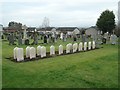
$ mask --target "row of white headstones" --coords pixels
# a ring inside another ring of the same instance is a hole
[[[70,43],[66,45],[66,54],[72,53],[70,52],[72,51],[74,53],[78,51],[76,50],[81,51],[86,51],[87,50],[87,46],[88,46],[88,49],[88,50],[95,49],[95,41],[90,42],[92,41],[88,42],[88,45],[87,45],[87,42],[84,42],[84,45],[83,42],[78,43],[80,44],[76,43],[73,43],[75,44]],[[34,47],[27,46],[26,49],[26,58],[32,59],[37,57],[35,56],[40,56],[41,58],[46,57],[46,47],[44,46],[39,46],[41,45],[37,46],[37,49]],[[18,61],[19,62],[20,61],[24,61],[24,53],[23,48],[21,48],[15,47],[13,51],[14,55],[14,59]],[[50,56],[55,55],[55,46],[51,45],[50,48]],[[58,50],[60,56],[61,55],[63,54],[63,45],[59,45],[59,52]]]

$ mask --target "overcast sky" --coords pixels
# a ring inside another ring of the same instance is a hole
[[[116,16],[116,23],[117,21],[118,1],[120,0],[4,0],[0,2],[1,14],[0,12],[1,23],[5,26],[7,26],[10,21],[13,21],[20,22],[27,25],[28,26],[33,26],[37,27],[41,26],[44,18],[45,17],[49,18],[50,26],[58,27],[61,26],[70,26],[83,27],[87,27],[94,26],[96,23],[97,19],[104,10],[108,9],[112,11],[113,11]]]

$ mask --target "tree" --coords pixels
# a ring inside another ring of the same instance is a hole
[[[43,29],[44,28],[49,27],[49,19],[46,17],[45,16],[42,24]]]
[[[106,10],[104,11],[103,11],[97,21],[96,26],[102,31],[104,32],[102,33],[110,32],[108,33],[112,33],[112,31],[115,27],[115,16],[113,12],[113,11]]]
[[[8,27],[13,29],[17,29],[19,31],[23,30],[22,29],[22,24],[20,23],[16,23],[18,22],[11,21],[10,23],[9,21]]]

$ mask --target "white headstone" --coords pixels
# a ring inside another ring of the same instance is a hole
[[[114,34],[110,36],[110,43],[112,44],[116,44],[117,42],[117,36]]]
[[[70,51],[72,51],[73,47],[72,43],[69,43]]]
[[[14,59],[17,59],[17,48],[19,47],[15,47],[13,51],[14,57]]]
[[[59,45],[59,55],[63,54],[63,45]]]
[[[91,42],[89,42],[88,45],[88,50],[92,49],[91,48]]]
[[[43,46],[41,48],[41,57],[46,57],[46,48],[47,47]]]
[[[78,45],[79,44],[75,43],[73,45],[73,53],[77,51],[78,47]]]
[[[41,54],[41,48],[40,44],[37,48],[37,56],[40,56]]]
[[[95,49],[95,41],[93,41],[92,45],[92,49]]]
[[[17,53],[16,57],[17,55],[17,61],[23,61],[24,59],[23,48],[17,48],[17,50],[16,48]]]
[[[84,42],[84,51],[88,50],[87,49],[87,42]]]
[[[26,58],[29,58],[30,56],[30,46],[27,46],[26,49]]]
[[[70,53],[72,49],[72,44],[70,43],[66,45],[66,53]]]
[[[36,49],[34,47],[30,47],[30,59],[36,58]]]
[[[52,44],[50,47],[50,55],[54,55],[55,53],[55,48]]]
[[[83,47],[83,43],[81,42],[80,41],[78,50],[81,51],[82,51]]]

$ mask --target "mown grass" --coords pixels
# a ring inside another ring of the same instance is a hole
[[[3,80],[3,88],[50,88],[117,88],[118,86],[118,46],[116,45],[103,45],[103,48],[90,51],[67,55],[50,58],[28,62],[22,63],[15,63],[5,58],[10,57],[11,57],[13,53],[13,51],[12,51],[15,46],[9,46],[8,43],[9,42],[3,41],[2,50],[2,54],[3,60],[2,60]],[[70,41],[66,42],[59,41],[55,44],[54,45],[58,47],[59,44],[65,45],[71,41],[69,40]],[[50,44],[46,45],[44,46],[46,46],[48,51],[49,51],[49,48]],[[21,47],[25,48],[27,46],[23,45]],[[34,45],[35,47],[38,45]]]

